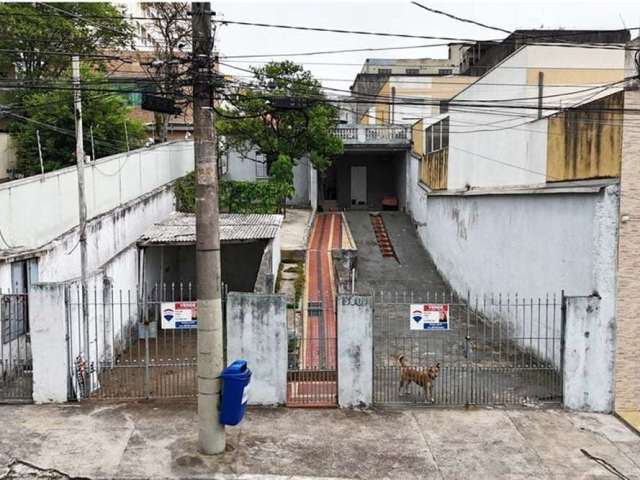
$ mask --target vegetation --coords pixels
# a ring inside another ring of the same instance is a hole
[[[29,117],[21,115],[9,126],[16,145],[18,161],[17,172],[25,176],[33,175],[41,172],[39,157],[37,132],[39,132],[43,161],[44,171],[56,170],[76,163],[75,152],[76,147],[73,91],[68,90],[36,90],[23,96],[22,103],[29,113]],[[100,87],[95,90],[83,92],[82,99],[85,153],[99,158],[127,150],[127,138],[130,149],[139,148],[144,142],[145,134],[143,125],[138,121],[129,118],[129,108],[122,97],[100,92]],[[101,82],[104,78],[103,74],[91,73],[86,67],[82,73],[87,82],[96,83]],[[94,139],[92,151],[91,130]],[[67,71],[62,78],[70,77]]]
[[[226,147],[246,154],[256,150],[266,157],[269,174],[272,166],[282,154],[288,157],[293,166],[307,154],[313,166],[323,172],[330,164],[332,157],[343,152],[343,142],[333,132],[338,123],[338,113],[336,107],[326,102],[319,83],[309,71],[304,70],[302,66],[289,61],[283,61],[252,68],[254,78],[252,85],[238,86],[235,91],[224,97],[229,107],[218,116],[217,125],[218,133],[224,136]]]
[[[75,3],[67,2],[57,3],[35,2],[11,3],[0,3],[0,49],[4,52],[0,56],[0,73],[4,78],[13,74],[24,83],[25,88],[42,84],[52,79],[56,79],[69,68],[70,56],[66,54],[62,55],[54,52],[72,52],[81,55],[94,54],[104,49],[117,49],[131,45],[133,28],[123,16],[123,12],[111,3],[104,2],[86,3]]]
[[[125,130],[126,123],[130,149],[141,145],[143,134],[142,124],[128,119],[128,108],[120,95],[111,93],[110,80],[100,73],[105,70],[108,56],[113,62],[118,50],[132,44],[133,28],[123,15],[123,11],[110,3],[59,3],[31,2],[26,3],[0,3],[0,48],[4,52],[0,57],[0,76],[14,80],[0,95],[0,103],[4,104],[5,116],[17,146],[18,172],[24,175],[39,173],[40,169],[36,132],[39,131],[45,172],[75,163],[75,126],[71,77],[71,53],[79,54],[83,63],[82,86],[85,150],[88,155],[92,153],[90,131],[92,126],[96,157],[126,151]]]
[[[286,199],[291,197],[294,192],[293,185],[293,179],[291,162],[286,156],[282,156],[272,165],[272,177],[267,181],[252,182],[242,181],[219,181],[219,211],[235,213],[261,213],[265,214],[278,213],[282,211]],[[178,211],[195,213],[195,195],[196,191],[195,178],[195,171],[177,181],[174,190]]]

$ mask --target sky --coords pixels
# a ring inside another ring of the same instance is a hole
[[[507,35],[429,12],[411,4],[409,0],[363,1],[308,0],[286,1],[254,0],[222,0],[211,3],[217,19],[370,31],[477,39],[500,39]],[[417,0],[427,6],[508,30],[530,28],[612,29],[640,27],[640,1],[557,1],[540,0],[534,1],[465,1],[457,0],[441,1]],[[244,69],[261,61],[280,60],[288,57],[272,55],[339,49],[412,46],[446,42],[434,40],[377,37],[347,34],[287,30],[233,25],[223,25],[217,33],[216,40],[221,56],[265,54],[271,57],[255,59],[220,59],[225,63]],[[447,47],[423,47],[404,50],[331,54],[289,58],[303,64],[327,87],[348,90],[366,58],[447,58]],[[223,65],[221,71],[243,77],[248,74]],[[632,30],[632,37],[637,37],[639,30]]]

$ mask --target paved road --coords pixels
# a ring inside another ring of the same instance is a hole
[[[602,466],[581,453],[580,448],[603,459],[630,479],[640,479],[640,438],[611,416],[573,413],[556,410],[460,410],[424,409],[365,411],[329,409],[322,410],[269,408],[249,410],[247,418],[240,426],[227,429],[227,451],[217,458],[198,455],[195,405],[181,402],[170,405],[160,403],[0,407],[0,478],[69,478],[52,472],[46,475],[29,465],[14,463],[6,477],[7,467],[14,458],[44,469],[53,468],[69,475],[94,479],[195,479],[199,478],[280,480],[296,478],[403,479],[617,479]]]

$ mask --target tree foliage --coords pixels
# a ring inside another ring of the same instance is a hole
[[[30,113],[30,117],[20,118],[11,124],[11,132],[16,144],[18,160],[17,169],[19,173],[27,176],[40,173],[40,167],[36,132],[39,131],[43,158],[44,170],[49,171],[76,164],[75,151],[76,146],[73,95],[71,90],[37,90],[22,97],[24,108]],[[129,109],[124,99],[119,96],[103,92],[98,89],[82,92],[84,147],[86,155],[92,155],[91,128],[93,132],[95,156],[98,158],[126,151],[125,122],[130,149],[138,148],[143,144],[145,137],[144,127],[140,122],[129,118]],[[104,78],[103,74],[90,72],[87,68],[82,68],[82,77],[87,82],[100,83]],[[69,79],[69,72],[64,72],[62,78]]]
[[[289,158],[294,166],[303,156],[308,155],[314,167],[322,171],[331,163],[331,158],[343,152],[342,141],[333,133],[338,121],[338,113],[336,107],[328,103],[321,90],[320,83],[300,65],[287,61],[270,63],[261,67],[252,67],[254,77],[252,86],[241,86],[224,96],[227,107],[224,112],[220,112],[216,125],[219,133],[224,136],[225,146],[246,154],[256,149],[267,158],[270,174],[272,165],[281,154]]]
[[[281,212],[287,198],[291,198],[294,192],[291,161],[286,156],[281,155],[272,166],[273,173],[270,179],[266,181],[251,182],[245,181],[219,181],[219,204],[221,212],[240,213],[261,213],[268,214]],[[174,190],[178,211],[195,213],[195,198],[196,194],[195,179],[195,171],[177,181]]]
[[[190,17],[191,4],[184,2],[142,2],[141,6],[150,20],[146,25],[149,32],[160,41],[155,44],[154,52],[156,59],[147,69],[157,88],[157,93],[175,98],[178,106],[184,111],[190,108],[189,95],[182,95],[184,75],[189,71],[184,61],[187,57],[186,52],[190,51],[192,40],[192,27]],[[171,115],[163,113],[155,113],[155,139],[160,142],[167,141],[168,126]]]
[[[104,2],[86,3],[45,3],[37,2],[9,3],[0,3],[0,49],[4,49],[0,57],[0,75],[14,75],[28,86],[33,86],[49,78],[56,78],[69,67],[70,56],[51,52],[71,52],[79,54],[92,54],[104,49],[115,49],[130,45],[133,29],[123,16],[123,12],[112,4]]]

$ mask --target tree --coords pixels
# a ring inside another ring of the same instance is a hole
[[[27,176],[40,173],[40,167],[36,131],[39,131],[43,157],[44,170],[49,171],[75,164],[75,125],[73,101],[73,91],[69,89],[58,89],[49,91],[39,90],[24,95],[22,102],[25,110],[31,113],[29,117],[17,116],[18,121],[12,123],[10,129],[16,144],[18,160],[17,167],[18,173]],[[91,91],[82,91],[82,102],[85,152],[90,155],[92,151],[90,131],[93,131],[95,153],[97,158],[126,151],[125,123],[130,149],[138,148],[143,144],[145,137],[144,127],[140,122],[129,118],[129,108],[122,97],[109,93],[109,86],[105,87],[107,92],[101,91],[100,84],[104,85],[105,75],[91,71],[83,66],[81,75],[84,81],[92,85]],[[69,72],[64,72],[63,78],[70,80]]]
[[[107,2],[87,3],[43,3],[39,2],[17,3],[6,3],[0,3],[0,48],[3,52],[0,56],[0,73],[3,77],[14,76],[26,86],[34,86],[47,79],[56,78],[69,67],[70,56],[56,52],[70,52],[82,55],[94,54],[104,49],[117,49],[130,44],[133,30],[120,9]]]
[[[269,174],[275,161],[281,154],[291,160],[292,167],[307,154],[313,166],[323,172],[330,164],[332,157],[343,152],[342,140],[334,134],[334,130],[338,123],[338,113],[336,107],[328,103],[322,92],[320,83],[300,65],[286,60],[252,68],[254,79],[252,85],[239,86],[233,91],[223,95],[227,108],[218,115],[217,126],[219,134],[224,135],[225,148],[232,148],[245,155],[256,149],[266,157]]]
[[[177,104],[184,111],[190,107],[189,96],[179,94],[183,89],[181,78],[187,71],[185,64],[187,57],[184,51],[189,51],[191,46],[192,29],[190,17],[191,7],[189,3],[181,2],[145,2],[141,4],[147,17],[152,20],[148,22],[147,28],[156,40],[155,51],[156,60],[149,65],[148,72],[154,81],[159,94],[172,97],[177,97]],[[168,126],[171,115],[163,113],[154,113],[155,129],[154,135],[157,141],[162,142],[167,141]]]

